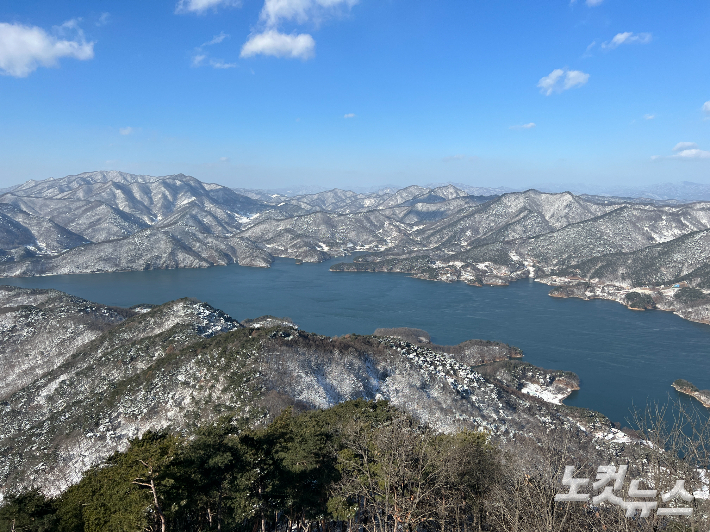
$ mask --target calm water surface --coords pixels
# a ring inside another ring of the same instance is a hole
[[[702,389],[710,387],[710,326],[688,322],[664,311],[634,312],[614,302],[598,300],[558,299],[547,296],[549,286],[523,280],[506,287],[471,287],[461,283],[450,284],[413,279],[403,274],[329,272],[330,265],[343,259],[298,266],[286,259],[276,261],[269,269],[247,268],[234,265],[225,267],[12,279],[1,282],[23,287],[54,288],[103,304],[126,306],[142,303],[163,303],[186,295],[205,301],[240,320],[267,314],[291,317],[302,329],[327,335],[370,334],[378,327],[408,326],[427,330],[437,344],[455,344],[471,338],[498,340],[524,349],[524,360],[542,367],[574,371],[581,377],[581,389],[566,400],[566,404],[596,409],[621,424],[628,418],[631,405],[643,406],[649,401],[665,401],[677,393],[669,386],[677,378],[687,379]]]

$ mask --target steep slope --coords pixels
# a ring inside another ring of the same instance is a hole
[[[509,193],[482,205],[464,209],[436,223],[419,230],[416,235],[419,240],[426,243],[429,248],[455,246],[468,247],[475,246],[478,241],[512,223],[523,219],[532,220],[523,231],[518,233],[520,237],[528,238],[563,227],[569,224],[592,218],[615,208],[616,206],[600,205],[582,200],[568,193],[558,194],[546,194],[531,190],[521,193]]]
[[[689,279],[705,287],[710,286],[710,279],[708,275],[708,259],[710,255],[710,230],[694,232],[672,240],[628,253],[617,253],[592,258],[555,271],[559,275],[578,275],[588,279],[599,278],[607,282],[627,286],[643,286],[669,284]]]
[[[533,238],[516,248],[517,252],[545,264],[572,263],[612,253],[622,253],[635,251],[660,242],[667,242],[695,231],[707,229],[710,225],[710,204],[702,203],[679,207],[623,206],[609,213],[593,219],[569,225],[556,231]]]
[[[123,239],[109,241],[74,248],[60,255],[44,258],[35,258],[22,261],[0,263],[0,276],[28,276],[141,270],[206,267],[236,263],[248,266],[267,267],[272,261],[271,255],[258,248],[249,240],[238,236],[222,237],[203,233],[191,226],[174,226],[166,228],[149,228]]]
[[[146,222],[135,216],[100,201],[68,200],[17,196],[13,194],[6,194],[0,197],[0,202],[8,203],[33,215],[47,218],[60,225],[82,236],[87,240],[97,242],[128,236],[148,226]]]
[[[77,348],[95,338],[109,328],[134,315],[133,311],[108,307],[90,302],[55,290],[39,290],[0,286],[0,381],[0,399],[4,398],[50,370],[54,369],[70,358]]]
[[[349,249],[376,248],[380,249],[392,246],[412,246],[408,236],[409,230],[405,225],[394,220],[381,211],[371,211],[363,213],[343,215],[320,212],[282,220],[268,220],[254,225],[239,233],[252,241],[262,243],[272,255],[291,257],[309,261],[320,261],[332,256],[341,256]]]
[[[31,248],[35,253],[49,254],[58,253],[77,246],[88,243],[87,239],[47,219],[32,215],[12,205],[0,203],[0,241],[0,248],[10,250],[21,247]]]

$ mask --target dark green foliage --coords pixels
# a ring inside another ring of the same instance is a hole
[[[0,532],[9,532],[13,529],[18,532],[50,532],[56,530],[57,516],[53,501],[46,499],[41,492],[33,490],[22,494],[10,496],[6,500],[4,506],[0,508]]]
[[[107,531],[126,532],[149,529],[158,530],[159,515],[165,505],[165,499],[175,488],[175,483],[171,476],[171,464],[175,458],[180,440],[175,436],[165,433],[146,432],[141,439],[133,440],[125,453],[116,453],[108,459],[106,464],[89,470],[80,483],[68,489],[57,502],[61,521],[59,530],[69,532],[102,532]],[[146,484],[154,484],[158,502],[157,506],[151,489]]]
[[[15,530],[46,532],[130,532],[162,530],[193,532],[213,530],[236,531],[267,530],[337,526],[374,520],[384,523],[403,522],[433,530],[468,522],[480,522],[484,494],[497,476],[498,454],[482,433],[464,432],[453,435],[437,435],[383,401],[355,400],[331,408],[297,414],[287,408],[266,427],[250,430],[227,417],[199,428],[192,438],[149,432],[131,442],[127,451],[112,455],[104,465],[90,469],[80,481],[55,500],[47,500],[39,491],[11,497],[0,511],[0,532],[10,531],[15,519]],[[369,475],[369,483],[363,479],[363,471]]]
[[[652,297],[648,294],[644,294],[634,291],[626,294],[625,299],[626,304],[629,308],[642,310],[655,308],[655,304]]]
[[[565,464],[576,461],[568,452],[574,443],[566,434],[551,435],[549,442],[530,446],[531,455],[503,453],[482,432],[462,431],[452,434],[439,434],[383,401],[355,400],[324,410],[314,410],[297,414],[287,408],[267,426],[251,429],[227,416],[200,428],[191,437],[149,432],[131,442],[128,449],[109,458],[105,464],[89,471],[82,480],[56,499],[47,499],[37,491],[9,497],[0,511],[0,532],[18,531],[43,532],[207,532],[304,531],[425,532],[498,530],[575,532],[579,530],[684,530],[684,522],[663,520],[656,523],[626,519],[620,510],[605,506],[590,514],[586,506],[553,502]]]
[[[686,304],[690,304],[702,301],[707,299],[707,296],[700,290],[695,288],[689,287],[683,287],[678,290],[674,295],[674,299]]]

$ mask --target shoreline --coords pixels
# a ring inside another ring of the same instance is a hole
[[[604,282],[594,279],[588,281],[574,277],[549,276],[534,279],[535,281],[553,287],[550,291],[550,297],[561,298],[576,298],[585,300],[602,299],[617,302],[634,311],[656,310],[670,312],[685,320],[710,326],[710,303],[692,305],[682,303],[673,297],[682,286],[640,287],[630,287]],[[634,308],[626,302],[627,295],[634,292],[648,297],[654,304],[648,308]]]
[[[678,379],[673,382],[671,386],[680,393],[692,397],[702,404],[706,408],[710,409],[710,390],[699,390],[695,385],[683,379]]]

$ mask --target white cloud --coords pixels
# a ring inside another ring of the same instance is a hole
[[[18,77],[26,77],[40,66],[49,67],[57,66],[59,58],[68,57],[84,60],[92,59],[94,55],[93,47],[95,42],[86,42],[77,20],[70,20],[62,25],[54,28],[54,35],[50,35],[44,29],[34,26],[26,26],[19,24],[0,23],[0,69],[2,74]],[[71,40],[60,38],[71,33],[75,39]]]
[[[564,74],[564,70],[560,69],[554,69],[549,75],[544,77],[540,79],[537,85],[544,92],[548,95],[552,94],[557,83]]]
[[[210,9],[215,9],[220,6],[233,7],[239,7],[242,3],[238,0],[179,0],[175,10],[176,13],[196,13],[200,14]]]
[[[705,113],[710,114],[710,101],[707,101],[703,104],[702,109]]]
[[[698,148],[697,144],[693,142],[678,142],[672,150],[677,152],[682,151],[694,149]]]
[[[565,77],[564,85],[563,86],[563,90],[567,90],[574,87],[584,85],[589,79],[590,75],[579,71],[567,71]]]
[[[514,125],[509,127],[509,129],[514,130],[518,130],[531,129],[537,126],[536,125],[536,124],[532,122],[529,123],[520,125]]]
[[[131,127],[122,127],[124,128],[119,128],[119,133],[122,135],[129,135],[133,132],[133,128]]]
[[[273,29],[251,36],[241,49],[240,57],[251,57],[257,55],[268,55],[277,57],[296,58],[305,60],[313,57],[315,50],[315,42],[311,35],[307,34],[285,34]]]
[[[686,149],[681,151],[670,157],[674,158],[689,159],[710,159],[710,151],[703,150],[696,148],[692,149]]]
[[[220,162],[228,162],[231,160],[227,157],[220,157]]]
[[[710,151],[700,149],[696,143],[692,142],[679,142],[674,146],[673,150],[676,154],[665,157],[669,159],[682,159],[686,160],[697,159],[710,159]],[[651,157],[652,160],[656,160],[663,157],[655,155]]]
[[[357,0],[265,0],[260,16],[262,21],[270,28],[276,27],[282,20],[293,20],[300,24],[302,24],[310,20],[314,20],[318,21],[326,16],[344,8],[350,8],[359,2]]]
[[[308,59],[315,55],[315,41],[311,35],[306,33],[298,33],[286,34],[278,29],[282,21],[292,21],[298,24],[304,24],[308,22],[319,25],[323,19],[341,13],[357,4],[359,0],[265,0],[260,15],[261,27],[258,32],[252,34],[242,48],[241,57],[251,57],[257,55],[269,55],[277,57]]]
[[[646,120],[653,120],[655,117],[655,115],[653,114],[646,114],[642,117]]]
[[[555,92],[561,92],[575,87],[579,87],[587,83],[590,75],[580,71],[575,70],[555,69],[547,76],[540,79],[537,85],[541,90],[542,93],[548,96]]]
[[[348,113],[344,115],[345,120],[346,119],[350,119],[355,117],[356,115],[353,113]]]
[[[192,61],[192,66],[194,67],[198,67],[202,65],[207,57],[207,55],[205,54],[197,54],[193,56]]]
[[[211,66],[216,69],[226,69],[235,68],[238,66],[237,63],[228,63],[221,60],[210,59],[210,66]]]
[[[652,38],[652,33],[641,33],[635,34],[631,32],[625,32],[623,33],[619,33],[614,36],[611,41],[605,42],[601,45],[602,49],[609,50],[614,49],[623,44],[647,44],[651,42]]]
[[[202,44],[200,48],[205,46],[209,46],[221,43],[222,42],[227,38],[230,36],[222,31],[217,35],[216,35],[209,41]]]

